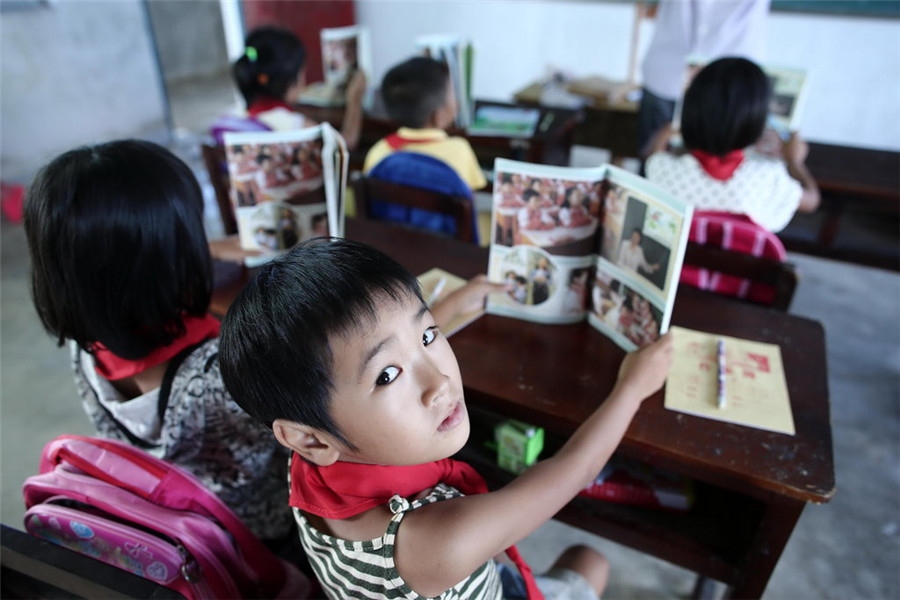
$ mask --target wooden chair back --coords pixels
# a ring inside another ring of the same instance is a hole
[[[222,220],[225,234],[229,235],[237,233],[237,224],[233,206],[229,197],[230,184],[227,166],[226,155],[224,146],[218,145],[202,144],[201,149],[203,158],[210,180],[215,192],[218,206]]]
[[[720,294],[786,311],[789,307],[798,279],[795,267],[786,261],[787,255],[779,238],[774,234],[756,223],[746,215],[719,211],[695,211],[691,224],[688,247],[680,276],[680,283]]]
[[[765,302],[749,297],[739,299],[767,305],[785,312],[789,309],[799,278],[795,266],[791,263],[770,258],[755,256],[741,252],[693,242],[688,242],[683,264],[708,270],[710,272],[723,274],[746,280],[754,284],[772,288],[771,302]]]
[[[358,216],[377,220],[377,216],[373,214],[371,200],[378,200],[417,209],[425,210],[451,216],[457,228],[455,238],[465,242],[476,243],[474,207],[472,198],[441,193],[421,188],[404,185],[361,176],[353,182],[354,193]]]

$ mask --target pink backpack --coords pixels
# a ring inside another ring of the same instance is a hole
[[[39,474],[26,479],[23,488],[26,506],[25,529],[31,534],[155,581],[191,599],[216,598],[308,598],[312,589],[309,579],[292,565],[276,557],[221,500],[190,473],[128,444],[109,439],[64,435],[47,443],[42,454]]]

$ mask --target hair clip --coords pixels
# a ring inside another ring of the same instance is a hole
[[[247,46],[245,49],[245,56],[249,59],[251,63],[256,62],[258,57],[258,53],[256,48],[252,46]]]

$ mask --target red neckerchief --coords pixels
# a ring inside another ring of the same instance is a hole
[[[692,150],[691,155],[698,161],[705,172],[713,178],[720,181],[726,181],[731,178],[735,171],[744,159],[744,151],[739,149],[727,153],[722,156],[718,156],[699,150]]]
[[[290,505],[323,518],[336,519],[348,518],[380,505],[386,504],[394,494],[408,498],[441,482],[451,485],[465,494],[484,493],[488,491],[485,481],[475,469],[464,462],[448,459],[418,465],[400,466],[387,466],[339,462],[323,467],[309,463],[294,453],[291,466],[291,476]],[[514,545],[505,551],[519,570],[525,583],[529,600],[542,600],[543,596],[537,586],[530,568],[518,552]]]
[[[168,345],[157,348],[141,359],[131,360],[121,358],[111,352],[98,342],[94,354],[96,372],[108,380],[114,381],[133,376],[161,363],[169,360],[178,354],[184,349],[210,338],[218,337],[220,326],[219,320],[208,314],[202,317],[187,316],[182,320],[185,327],[185,334]]]
[[[428,138],[406,138],[399,135],[400,134],[396,132],[383,138],[392,149],[397,150],[407,145],[414,144],[436,142],[444,139],[443,136]]]
[[[282,100],[268,97],[264,97],[256,100],[249,106],[247,111],[249,116],[254,117],[262,113],[278,108],[283,108],[292,112],[294,112],[293,108]]]

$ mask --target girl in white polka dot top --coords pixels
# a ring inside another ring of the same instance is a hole
[[[778,232],[788,224],[796,211],[813,212],[819,204],[819,189],[805,165],[808,146],[795,132],[781,147],[781,157],[765,155],[750,149],[763,135],[768,114],[771,90],[769,81],[760,67],[744,58],[723,58],[710,63],[695,76],[684,97],[680,127],[684,148],[678,152],[666,151],[673,128],[670,122],[655,136],[645,168],[647,178],[677,196],[691,203],[696,209],[743,213],[768,230]]]

